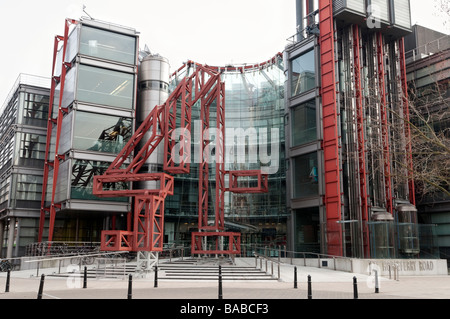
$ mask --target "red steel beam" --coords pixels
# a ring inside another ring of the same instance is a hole
[[[229,171],[229,191],[235,193],[264,193],[268,192],[268,175],[263,173],[259,170],[248,170],[246,171]],[[257,185],[253,187],[240,187],[238,179],[240,177],[256,177],[257,181]]]
[[[240,254],[241,250],[240,244],[241,234],[232,232],[193,232],[191,236],[192,236],[192,241],[191,254]],[[213,245],[213,248],[209,248],[210,245]],[[223,245],[223,248],[220,247]]]
[[[335,42],[332,0],[319,0],[320,33],[319,40],[320,47],[321,81],[322,84],[321,91],[323,114],[323,147],[324,161],[325,183],[325,194],[324,199],[326,212],[327,226],[327,242],[328,254],[338,256],[342,256],[343,252],[342,237],[342,230],[336,223],[341,220],[341,209],[342,203],[341,196],[340,173],[338,119],[336,97],[335,56]]]
[[[59,145],[61,133],[63,116],[68,111],[62,105],[66,74],[71,65],[65,62],[68,41],[68,37],[70,26],[74,24],[79,24],[77,20],[66,19],[65,22],[64,37],[62,38],[63,44],[62,50],[63,50],[61,63],[62,63],[60,82],[60,93],[58,103],[58,113],[56,121],[56,132],[55,151],[54,160],[52,164],[53,168],[53,178],[52,191],[49,210],[50,215],[49,220],[49,227],[48,240],[50,243],[53,239],[54,224],[56,215],[56,209],[60,207],[60,204],[55,203],[56,189],[58,178],[60,160],[65,158],[59,154]],[[51,92],[51,96],[55,96],[55,86],[52,85],[53,92]],[[48,177],[49,169],[43,173],[47,173],[46,184],[48,183]],[[39,232],[42,240],[42,231],[41,228]],[[49,119],[53,114],[49,112]],[[53,99],[48,102],[53,104]],[[47,138],[47,139],[51,138],[51,133]],[[42,220],[39,225],[43,225]],[[53,68],[52,72],[54,72]],[[52,118],[51,122],[53,122]]]
[[[41,197],[40,216],[38,238],[38,242],[41,242],[43,238],[43,232],[45,221],[45,213],[50,211],[45,205],[50,166],[53,166],[53,162],[49,162],[49,154],[51,142],[51,136],[53,124],[53,101],[55,97],[55,92],[56,86],[59,81],[60,77],[55,76],[56,59],[59,45],[64,38],[61,36],[55,36],[54,42],[54,46],[52,68],[51,88],[50,93],[48,112],[47,128],[46,143],[46,147],[44,157],[44,164],[43,183]]]

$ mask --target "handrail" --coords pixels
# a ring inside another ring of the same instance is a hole
[[[286,246],[285,245],[283,251],[279,245],[277,250],[278,252],[278,261],[277,262],[281,263],[281,256],[284,251],[284,258],[289,258],[290,260],[289,264],[293,265],[293,260],[296,254],[299,254],[303,256],[303,263],[306,267],[306,255],[312,255],[317,257],[318,264],[317,265],[318,268],[322,268],[321,261],[324,259],[333,259],[333,266],[334,270],[337,270],[336,259],[345,260],[350,260],[353,258],[340,256],[311,252],[302,252],[290,251],[286,250]],[[268,260],[272,260],[271,256],[267,256],[267,250],[270,246],[254,246],[254,253],[255,257],[259,256]],[[263,248],[264,250],[264,254],[258,253],[257,250]],[[349,272],[353,272],[353,265],[351,262],[350,264],[351,270],[350,268]],[[274,250],[270,249],[269,254]],[[287,256],[289,252],[290,257]],[[312,266],[314,265],[309,265]]]

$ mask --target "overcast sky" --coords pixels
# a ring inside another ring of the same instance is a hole
[[[88,14],[94,18],[134,28],[140,32],[140,46],[148,45],[152,53],[158,53],[169,59],[171,70],[177,69],[184,61],[188,60],[215,65],[250,63],[257,63],[268,60],[278,52],[282,52],[287,43],[286,39],[295,34],[295,0],[133,0],[0,0],[0,109],[19,74],[22,73],[50,77],[54,36],[63,34],[65,17],[77,19],[87,14],[82,13],[83,3]],[[412,22],[443,32],[449,33],[449,26],[444,26],[443,15],[436,11],[431,1],[411,0]]]

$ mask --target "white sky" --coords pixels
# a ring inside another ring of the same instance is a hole
[[[218,65],[262,62],[271,58],[278,52],[282,52],[287,43],[286,39],[294,34],[296,25],[295,0],[139,0],[0,0],[0,108],[19,74],[22,73],[50,77],[54,36],[63,34],[65,17],[77,19],[86,15],[81,11],[84,3],[86,10],[93,18],[134,28],[140,32],[140,46],[148,45],[152,53],[158,53],[169,59],[172,71],[180,67],[184,61],[189,60],[212,65]],[[411,0],[412,22],[443,32],[449,33],[450,25],[444,26],[444,15],[435,12],[434,1]]]

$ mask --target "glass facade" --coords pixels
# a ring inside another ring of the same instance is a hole
[[[118,154],[128,141],[132,134],[132,119],[130,118],[119,117],[102,114],[91,113],[78,111],[75,116],[73,143],[73,148],[79,150],[86,150],[111,153]]]
[[[70,199],[93,200],[128,202],[129,198],[114,197],[116,198],[99,198],[92,194],[93,182],[93,177],[96,175],[102,175],[111,163],[91,160],[78,160],[74,159],[70,162],[72,163],[70,185]],[[118,182],[109,184],[109,189],[128,189],[130,184],[122,182]],[[105,185],[104,189],[108,189],[108,185]]]
[[[77,98],[79,101],[132,110],[134,103],[135,76],[132,74],[96,67],[85,65],[79,65],[78,70],[78,77]]]
[[[293,198],[297,199],[310,197],[318,195],[318,164],[317,153],[316,152],[312,153],[303,155],[293,158]]]
[[[42,169],[44,164],[46,143],[46,136],[43,134],[21,133],[16,133],[16,142],[15,146],[16,148],[14,158],[14,165],[29,167],[35,168]]]
[[[11,207],[34,208],[40,208],[40,204],[42,192],[42,188],[43,176],[24,174],[13,174],[12,179],[12,187],[15,191],[11,193]]]
[[[315,51],[311,50],[291,60],[291,77],[290,81],[291,89],[291,96],[295,96],[315,88],[316,87],[315,82]]]
[[[297,146],[317,140],[316,115],[316,104],[315,100],[312,100],[301,104],[294,107],[292,111],[291,136],[291,147]]]
[[[287,245],[287,225],[285,171],[284,92],[285,77],[281,58],[273,65],[266,68],[257,68],[244,71],[222,72],[222,79],[225,83],[226,104],[225,109],[225,170],[265,170],[269,175],[268,183],[269,192],[261,194],[238,194],[225,192],[225,230],[240,232],[243,254],[251,254],[252,244],[276,245]],[[172,229],[168,236],[170,243],[190,245],[190,232],[197,230],[198,216],[198,164],[192,161],[190,174],[176,176],[174,195],[166,197],[165,214],[167,229]],[[210,215],[212,217],[215,197],[215,174],[214,165],[210,165],[210,176],[209,199]],[[195,134],[200,128],[200,111],[198,105],[194,106],[192,116],[194,137],[193,144],[198,143],[195,139]],[[256,181],[252,178],[242,178],[241,185],[252,186]],[[210,127],[215,127],[216,115],[212,107],[210,115]],[[172,89],[178,82],[179,77],[173,79],[171,85]]]
[[[49,104],[49,97],[48,95],[20,92],[20,106],[19,110],[18,123],[38,127],[47,127],[47,123]]]
[[[80,44],[79,53],[81,54],[112,61],[135,65],[136,61],[136,37],[125,35],[84,25],[81,29]]]

